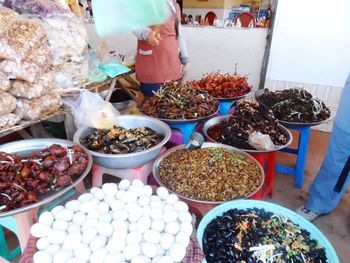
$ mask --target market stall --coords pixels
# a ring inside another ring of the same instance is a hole
[[[34,6],[11,0],[10,9],[0,6],[0,137],[18,131],[25,139],[0,145],[0,262],[11,260],[21,255],[20,263],[128,262],[183,263],[216,262],[339,262],[336,252],[325,236],[315,227],[288,209],[261,200],[273,195],[276,152],[286,150],[294,138],[288,129],[294,125],[311,127],[329,119],[329,110],[323,102],[301,89],[273,93],[267,90],[256,94],[256,99],[245,99],[254,89],[249,75],[239,75],[237,71],[217,72],[223,68],[205,72],[190,82],[168,81],[150,97],[144,98],[137,89],[138,84],[131,75],[133,70],[115,62],[108,50],[96,50],[89,44],[86,26],[69,9],[67,5]],[[63,115],[67,140],[37,138],[31,140],[23,129]],[[19,247],[10,252],[9,231],[19,240]],[[202,134],[207,142],[192,140],[194,132]],[[73,5],[73,11],[79,15],[79,7]],[[97,53],[105,53],[101,60]],[[112,175],[107,181],[105,174]]]

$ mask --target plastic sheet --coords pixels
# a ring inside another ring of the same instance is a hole
[[[21,120],[22,117],[23,116],[11,113],[9,114],[7,114],[0,117],[0,130],[2,130],[13,127],[15,125]]]
[[[45,17],[62,14],[71,15],[71,14],[70,10],[66,8],[58,2],[47,0],[5,0],[3,5],[6,7],[10,8],[21,14],[25,13],[26,14],[34,14],[39,15]]]
[[[8,114],[12,112],[16,109],[16,99],[11,94],[7,93],[2,93],[0,97],[0,116],[2,116]]]
[[[127,0],[129,1],[121,0],[92,0],[92,5],[94,12],[94,17],[97,33],[102,36],[111,35],[119,32],[136,30],[150,25],[163,24],[167,19],[169,15],[169,8],[165,0]]]
[[[55,112],[62,106],[62,101],[60,96],[56,94],[48,94],[35,99],[30,100],[26,99],[18,99],[17,102],[17,106],[16,113],[23,116],[23,119],[28,120],[35,120]]]

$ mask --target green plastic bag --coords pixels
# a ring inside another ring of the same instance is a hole
[[[162,24],[169,18],[169,8],[166,2],[168,0],[92,0],[92,2],[94,17],[97,33],[101,36],[105,36],[114,34],[120,32],[130,31],[140,29],[147,26]]]

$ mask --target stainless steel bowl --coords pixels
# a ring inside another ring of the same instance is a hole
[[[70,141],[58,139],[32,139],[28,140],[22,140],[1,145],[0,147],[0,151],[9,153],[13,153],[19,156],[24,157],[31,155],[34,152],[39,151],[48,147],[54,144],[58,144],[67,147],[75,145],[75,143]],[[37,208],[50,203],[62,196],[81,182],[88,175],[90,171],[92,166],[93,160],[91,155],[87,149],[83,148],[85,152],[88,156],[88,164],[85,172],[70,185],[62,189],[57,190],[41,196],[39,201],[35,203],[19,208],[4,212],[0,212],[0,218],[24,212],[32,209]]]
[[[131,98],[128,100],[127,100],[120,102],[111,102],[112,105],[118,110],[122,110],[126,109],[130,107],[134,104],[134,100]],[[108,94],[108,90],[106,90],[102,92],[101,91],[100,96],[104,99],[106,98]],[[135,95],[135,97],[137,96],[136,92],[131,89],[129,91]],[[121,89],[116,89],[112,92],[114,92],[118,90],[123,90]]]
[[[280,145],[274,149],[270,150],[259,150],[243,149],[239,149],[245,152],[252,153],[265,153],[277,151],[281,150],[284,148],[288,147],[292,142],[293,138],[291,133],[288,129],[281,125],[279,125],[280,128],[283,133],[286,137],[288,141],[285,145]],[[223,115],[221,116],[215,117],[209,120],[204,124],[203,128],[203,132],[206,138],[211,141],[217,143],[222,143],[215,140],[208,135],[208,130],[212,127],[226,120],[231,116],[229,115]]]
[[[128,129],[140,127],[148,127],[159,133],[164,135],[164,139],[158,144],[151,148],[144,151],[135,153],[119,154],[104,154],[89,150],[92,155],[95,163],[99,165],[107,168],[116,169],[124,169],[136,167],[144,164],[156,158],[161,152],[162,148],[169,140],[171,135],[171,131],[168,125],[161,121],[152,117],[136,115],[123,115],[117,117],[117,121],[120,126]],[[80,139],[85,137],[91,134],[95,129],[89,127],[85,127],[77,130],[74,136],[74,140],[76,143],[80,143]]]
[[[166,188],[171,192],[177,195],[192,207],[196,207],[198,205],[202,204],[207,205],[211,208],[213,205],[216,206],[227,201],[207,201],[194,199],[184,196],[173,191],[166,186],[161,180],[159,174],[159,166],[162,161],[166,157],[170,154],[178,150],[185,148],[185,145],[180,145],[170,149],[165,152],[159,157],[157,159],[154,164],[153,169],[153,174],[158,184]],[[227,145],[216,143],[207,142],[202,145],[202,148],[224,148],[233,152],[241,155],[248,159],[250,162],[254,163],[259,167],[261,175],[261,183],[259,187],[253,192],[249,194],[246,198],[252,197],[255,194],[261,189],[264,183],[265,179],[265,174],[264,170],[258,161],[256,161],[253,157],[246,153],[238,149]]]

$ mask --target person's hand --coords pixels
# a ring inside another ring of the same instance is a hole
[[[190,64],[188,61],[184,66],[183,64],[181,75],[181,80],[185,80],[188,75]]]
[[[155,31],[151,31],[148,36],[147,41],[150,45],[154,46],[158,46],[160,43],[160,42],[162,39],[159,33]]]

